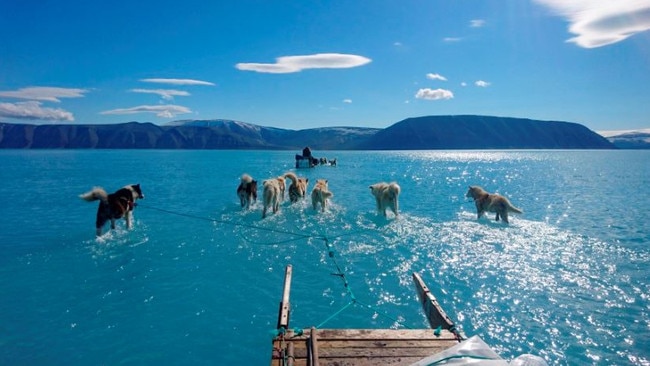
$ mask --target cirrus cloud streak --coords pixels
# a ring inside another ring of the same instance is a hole
[[[174,96],[190,96],[190,92],[178,90],[168,89],[131,89],[130,92],[141,93],[156,94],[161,96],[164,100],[172,100]]]
[[[569,31],[577,36],[566,40],[584,48],[596,48],[616,43],[624,40],[634,34],[650,30],[650,0],[574,0],[570,1],[562,0],[535,0],[539,3],[549,8],[555,13],[565,18],[570,22]]]
[[[38,101],[25,101],[27,102],[7,103],[0,103],[0,116],[3,117],[19,119],[38,120],[66,121],[70,122],[74,121],[74,117],[72,113],[59,108],[52,108],[42,107],[42,103]]]
[[[331,53],[321,53],[321,54],[289,56],[278,57],[275,63],[238,63],[234,66],[239,70],[248,71],[253,71],[263,73],[292,73],[299,72],[306,69],[335,68],[350,68],[364,65],[372,61],[371,59],[358,55]]]
[[[84,97],[84,94],[89,91],[85,89],[73,88],[47,87],[27,87],[12,91],[0,91],[0,97],[34,100],[39,101],[60,102],[60,98],[75,98]]]
[[[175,85],[199,85],[214,86],[215,84],[211,82],[204,81],[191,79],[185,79],[163,78],[148,78],[146,79],[140,79],[141,82],[157,83]]]
[[[156,114],[156,116],[164,118],[172,118],[179,114],[184,114],[191,113],[190,109],[186,107],[177,105],[142,105],[137,107],[117,109],[106,111],[100,112],[100,114],[107,115],[122,115],[129,114],[148,113],[152,113]]]

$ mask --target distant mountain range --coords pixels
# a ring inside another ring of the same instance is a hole
[[[163,126],[150,123],[131,122],[119,124],[73,124],[43,125],[0,123],[0,148],[19,149],[240,149],[301,150],[306,146],[319,150],[413,150],[442,149],[593,149],[642,148],[640,145],[619,145],[618,136],[607,139],[582,125],[568,122],[544,121],[515,118],[468,115],[428,116],[405,119],[384,129],[352,127],[334,127],[293,130],[267,127],[231,120],[190,120],[176,121]]]
[[[605,137],[618,148],[623,149],[650,149],[650,129],[641,129],[639,130],[615,131],[603,131],[598,133]]]

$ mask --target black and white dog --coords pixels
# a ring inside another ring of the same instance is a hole
[[[96,235],[99,236],[102,234],[102,229],[107,221],[111,220],[111,229],[115,229],[115,221],[123,217],[126,221],[127,228],[130,229],[132,225],[132,212],[135,206],[136,199],[144,199],[144,195],[141,190],[139,183],[132,185],[128,185],[111,194],[107,194],[103,188],[99,187],[95,187],[90,191],[81,195],[80,198],[88,202],[99,200],[99,204],[96,217]]]
[[[241,206],[243,208],[249,209],[252,201],[256,202],[257,198],[257,181],[247,174],[243,174],[240,179],[240,183],[237,189],[237,194],[240,200]]]

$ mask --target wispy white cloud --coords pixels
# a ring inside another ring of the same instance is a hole
[[[189,79],[184,79],[162,78],[148,78],[146,79],[140,79],[141,82],[158,83],[162,84],[179,85],[201,85],[214,86],[214,83],[205,81]]]
[[[439,74],[435,73],[429,73],[427,74],[426,75],[427,79],[434,80],[448,81],[446,80],[448,79]]]
[[[467,84],[466,82],[461,82],[460,85],[464,87],[468,85]]]
[[[40,101],[60,102],[60,98],[75,98],[84,97],[84,94],[89,91],[85,89],[52,87],[27,87],[12,91],[0,91],[0,97],[4,97]]]
[[[492,84],[491,83],[481,80],[479,80],[475,82],[475,85],[481,87],[487,87]]]
[[[446,37],[442,39],[444,40],[442,41],[447,42],[457,42],[461,41],[462,38],[456,37]]]
[[[394,46],[399,47],[403,45],[402,43],[397,41],[398,42],[394,42],[393,44]]]
[[[361,66],[372,61],[371,59],[358,55],[331,53],[325,53],[321,54],[292,56],[286,56],[277,58],[275,63],[239,63],[235,65],[236,69],[247,71],[253,71],[263,73],[292,73],[299,72],[306,69],[335,68],[349,68]]]
[[[454,96],[452,92],[448,90],[442,89],[438,89],[422,88],[424,89],[419,89],[415,96],[418,99],[433,100],[452,99]]]
[[[131,89],[130,92],[156,94],[160,95],[163,99],[168,100],[173,100],[173,96],[190,96],[190,92],[178,90],[168,89]]]
[[[352,100],[350,99],[345,99],[344,98],[343,103],[351,104],[352,102]]]
[[[190,109],[186,107],[177,105],[143,105],[130,108],[121,109],[117,109],[106,111],[100,112],[100,114],[107,115],[120,115],[127,114],[148,113],[152,113],[156,114],[156,116],[164,118],[172,118],[179,114],[184,114],[191,113]]]
[[[569,20],[569,31],[577,36],[566,40],[584,48],[595,48],[619,42],[633,35],[650,29],[650,0],[535,0],[539,3],[549,8],[555,13]]]
[[[38,101],[25,101],[27,102],[7,103],[0,103],[0,116],[3,117],[19,119],[40,120],[67,121],[71,122],[74,121],[74,117],[72,113],[59,108],[52,108],[42,107],[42,103]]]
[[[486,23],[486,21],[481,19],[473,19],[475,20],[470,20],[470,27],[476,28],[483,27]]]

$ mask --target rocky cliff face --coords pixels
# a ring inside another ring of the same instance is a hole
[[[306,146],[321,150],[353,150],[357,149],[378,150],[443,149],[609,149],[617,148],[605,138],[579,124],[564,122],[549,122],[524,119],[478,116],[431,116],[406,119],[382,130],[373,128],[339,127],[292,130],[264,127],[241,122],[222,120],[198,121],[181,121],[166,126],[133,122],[109,125],[40,125],[0,123],[0,148],[29,149],[250,149],[282,149],[299,150]]]

